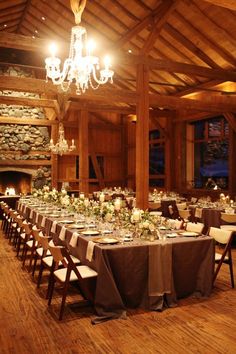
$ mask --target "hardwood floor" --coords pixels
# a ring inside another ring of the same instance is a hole
[[[16,258],[15,252],[0,232],[0,354],[7,354],[41,354],[62,353],[66,354],[113,353],[119,354],[180,353],[236,353],[236,301],[235,290],[231,290],[228,270],[228,266],[224,266],[221,270],[213,292],[209,299],[200,299],[190,298],[179,301],[179,307],[159,312],[130,311],[127,320],[115,320],[96,325],[91,325],[92,309],[75,306],[66,307],[63,322],[57,321],[59,300],[53,299],[52,307],[49,312],[45,298],[45,285],[38,291],[32,277],[27,271],[22,269],[22,262]],[[236,264],[236,250],[234,250],[234,259]]]

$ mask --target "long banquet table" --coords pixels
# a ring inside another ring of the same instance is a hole
[[[166,307],[173,307],[177,305],[177,299],[189,296],[193,294],[204,297],[208,297],[212,289],[212,281],[214,266],[214,243],[212,238],[208,236],[167,238],[166,241],[156,240],[152,242],[139,239],[135,239],[131,242],[108,245],[95,244],[91,261],[86,257],[89,241],[94,241],[94,236],[77,235],[76,242],[71,246],[71,240],[76,230],[67,228],[63,239],[60,238],[61,227],[66,226],[60,223],[60,219],[56,219],[43,215],[28,206],[24,208],[24,214],[28,219],[30,214],[32,221],[41,226],[42,220],[47,234],[51,233],[56,244],[66,245],[70,250],[71,254],[79,258],[83,263],[98,271],[94,300],[94,306],[97,317],[93,320],[93,324],[105,320],[115,318],[125,318],[127,308],[144,308],[152,310],[160,310]],[[54,220],[58,220],[54,233],[51,232],[52,226]]]

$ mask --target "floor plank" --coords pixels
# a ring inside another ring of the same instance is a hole
[[[187,353],[236,353],[236,301],[235,290],[231,290],[228,269],[227,265],[222,267],[213,292],[210,298],[206,299],[189,298],[180,300],[177,308],[168,309],[162,312],[145,312],[141,310],[129,311],[127,320],[115,320],[96,325],[91,325],[92,309],[75,306],[66,307],[64,318],[62,322],[57,321],[59,301],[59,296],[53,300],[52,309],[48,309],[45,298],[46,284],[38,291],[31,276],[27,271],[22,269],[22,262],[18,260],[12,247],[0,232],[0,354],[36,354],[40,353],[49,354],[58,354],[62,353],[75,354],[109,354],[114,353],[118,354]],[[78,296],[76,291],[69,299],[74,301]],[[236,262],[236,249],[233,253]]]

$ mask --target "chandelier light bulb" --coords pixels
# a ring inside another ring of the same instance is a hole
[[[57,48],[58,49],[56,44],[54,42],[50,44],[49,49],[50,53],[52,57],[56,57],[55,56],[57,52]]]

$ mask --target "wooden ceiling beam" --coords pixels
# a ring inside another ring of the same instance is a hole
[[[235,0],[203,0],[213,5],[222,7],[232,10],[236,11],[236,4]]]
[[[10,117],[0,116],[0,120],[1,124],[13,124],[26,125],[30,125],[47,126],[51,126],[58,123],[58,122],[54,120],[40,119],[34,119],[27,117],[19,117],[21,118],[14,117]]]
[[[170,60],[156,59],[132,55],[124,55],[114,52],[116,54],[121,66],[122,65],[133,65],[141,63],[146,64],[150,69],[155,70],[161,70],[171,72],[186,74],[190,74],[196,76],[206,77],[223,81],[231,81],[236,82],[236,72],[222,69],[217,67],[213,69],[208,67],[195,65],[176,62]],[[34,39],[30,37],[4,32],[0,32],[0,47],[13,48],[28,51],[43,52],[48,45],[48,41],[38,38]],[[68,49],[68,44],[63,44],[64,48]]]
[[[15,6],[1,10],[0,15],[1,13],[1,17],[3,16],[10,15],[14,15],[16,13],[22,12],[24,10],[25,6],[24,4],[20,4],[20,5]]]
[[[24,97],[4,96],[0,95],[0,104],[13,105],[18,105],[36,107],[40,107],[55,108],[55,100],[45,99],[40,99],[25,97]]]
[[[183,98],[168,96],[150,94],[150,105],[154,107],[158,107],[174,109],[179,109],[184,108],[190,110],[194,109],[197,110],[202,110],[210,112],[236,112],[236,102],[235,97],[225,96],[206,96],[200,100]],[[137,93],[133,91],[112,89],[106,88],[107,89],[102,88],[98,90],[90,90],[86,93],[80,96],[76,95],[74,85],[73,85],[67,98],[76,100],[78,102],[88,100],[93,101],[114,103],[119,102],[131,104],[137,104],[139,97]],[[6,76],[0,76],[0,90],[12,90],[29,92],[50,94],[54,95],[58,93],[57,87],[50,82],[47,83],[43,80],[31,78],[21,78]]]
[[[155,95],[149,95],[150,105],[154,107],[171,108],[169,109],[179,110],[183,109],[188,110],[195,110],[220,113],[225,112],[236,112],[236,101],[234,97],[206,96],[200,100],[194,99],[174,97],[173,96]]]
[[[165,0],[165,2],[161,3],[160,7],[159,8],[159,12],[158,16],[155,21],[155,24],[153,29],[149,35],[140,53],[142,55],[148,55],[148,54],[152,49],[162,29],[166,23],[170,15],[172,14],[179,2],[179,0]]]

